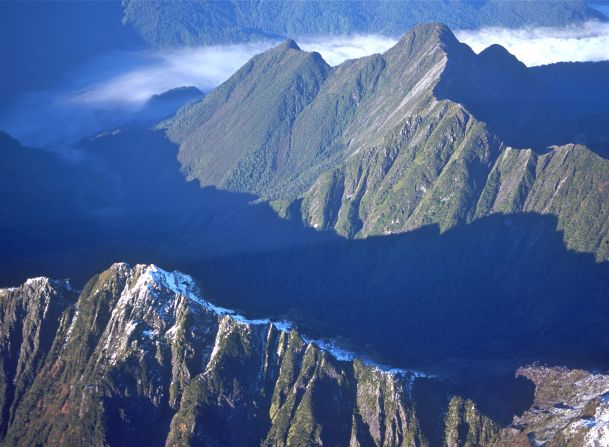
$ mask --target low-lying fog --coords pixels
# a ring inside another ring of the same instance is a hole
[[[27,145],[35,147],[66,146],[94,133],[119,126],[130,120],[152,96],[179,86],[194,85],[204,92],[224,81],[251,57],[275,45],[275,40],[254,43],[132,53],[119,52],[103,55],[65,77],[64,81],[50,90],[28,93],[15,102],[0,106],[0,130],[6,131]],[[527,65],[537,65],[562,61],[588,61],[609,60],[609,23],[589,22],[583,25],[559,28],[542,28],[459,30],[454,34],[478,52],[493,43],[500,43]],[[330,65],[336,65],[346,60],[384,51],[396,43],[397,38],[375,35],[356,35],[333,37],[312,37],[296,39],[301,48],[308,51],[318,51]]]

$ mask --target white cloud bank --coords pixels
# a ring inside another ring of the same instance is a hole
[[[246,44],[215,46],[141,53],[135,57],[142,62],[122,73],[92,83],[77,91],[69,92],[68,100],[97,107],[140,106],[151,96],[178,86],[193,85],[204,91],[208,91],[227,79],[251,57],[277,44],[274,40]],[[581,25],[556,28],[546,27],[510,29],[502,28],[485,28],[477,30],[459,30],[455,32],[458,39],[472,47],[476,53],[497,42],[529,66],[565,61],[592,61],[609,60],[609,23],[591,21]],[[330,65],[337,65],[345,60],[383,52],[395,44],[398,39],[379,35],[356,35],[352,36],[312,37],[296,39],[302,50],[319,52]]]
[[[93,82],[81,89],[69,93],[69,101],[85,104],[137,106],[142,104],[152,96],[176,87],[193,85],[204,91],[210,90],[228,78],[253,56],[273,46],[274,42],[259,42],[248,44],[187,48],[154,52],[148,51],[133,55],[122,56],[137,58],[141,61],[139,65],[109,78]]]
[[[277,45],[277,41],[262,41],[254,43],[179,49],[145,53],[135,56],[143,61],[140,66],[100,82],[91,84],[80,90],[70,93],[70,101],[85,104],[106,104],[141,105],[152,96],[179,86],[193,85],[204,91],[208,91],[227,79],[253,56]],[[299,39],[298,44],[304,51],[318,51],[330,65],[337,65],[345,60],[382,52],[395,44],[396,40],[388,37],[373,35],[357,35],[331,38],[316,37]]]
[[[454,32],[458,39],[467,44],[477,53],[492,44],[496,43],[502,45],[511,53],[528,66],[533,66],[566,61],[594,61],[609,60],[609,23],[595,21],[591,21],[583,24],[564,27],[528,27],[516,29],[496,28],[485,28],[477,30],[462,30]]]
[[[298,45],[305,51],[316,51],[320,53],[326,62],[330,65],[335,66],[348,59],[358,58],[377,53],[382,53],[397,43],[397,39],[385,36],[377,35],[355,35],[348,36],[305,38],[297,41]]]
[[[99,131],[118,126],[129,119],[130,114],[139,111],[150,97],[176,87],[193,85],[204,91],[208,91],[227,79],[251,57],[277,44],[275,40],[247,44],[215,46],[159,51],[146,51],[135,53],[116,53],[104,55],[70,75],[64,83],[51,90],[27,94],[17,103],[0,107],[0,129],[7,131],[25,143],[35,146],[45,146],[74,141]],[[456,36],[478,52],[494,43],[499,43],[529,66],[562,61],[590,61],[609,60],[609,24],[593,21],[577,26],[558,28],[529,28],[513,29],[491,28],[455,31]],[[383,52],[395,44],[398,39],[379,35],[357,35],[353,36],[311,37],[296,39],[302,50],[318,51],[330,65],[337,65],[345,60]]]

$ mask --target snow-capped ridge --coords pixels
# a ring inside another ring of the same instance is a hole
[[[71,291],[77,290],[72,287],[69,279],[65,279],[61,280],[57,279],[52,279],[48,277],[42,276],[38,276],[40,277],[28,278],[23,285],[31,286],[32,287],[36,287],[44,285],[51,284],[56,287],[63,287],[68,290]],[[5,290],[16,290],[20,287],[12,287]]]
[[[136,265],[135,269],[143,269],[143,273],[139,277],[133,290],[148,284],[154,284],[169,290],[177,295],[183,296],[191,301],[220,316],[228,315],[235,321],[242,324],[255,325],[260,325],[273,324],[279,331],[289,332],[293,326],[292,323],[283,320],[275,321],[268,319],[250,319],[230,309],[215,305],[203,298],[202,293],[194,280],[191,276],[178,271],[169,272],[153,264],[148,265]]]
[[[155,284],[171,291],[177,295],[183,296],[206,309],[222,317],[229,316],[235,323],[249,325],[267,325],[271,324],[280,332],[290,332],[294,327],[293,323],[285,320],[275,321],[268,319],[250,319],[229,309],[214,305],[202,297],[202,293],[191,276],[178,271],[169,272],[155,265],[137,265],[135,269],[143,269],[143,272],[138,279],[133,289],[143,286]],[[351,361],[358,360],[367,366],[385,374],[396,375],[413,379],[429,376],[420,371],[396,368],[382,364],[362,354],[340,346],[336,341],[323,339],[312,339],[300,334],[303,341],[310,345],[314,345],[333,356],[337,361]]]
[[[40,277],[28,278],[25,282],[26,285],[37,285],[43,283],[47,283],[51,281],[51,279],[47,277],[41,276]]]

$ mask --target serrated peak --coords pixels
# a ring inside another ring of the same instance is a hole
[[[290,49],[294,50],[301,51],[301,49],[295,41],[291,39],[287,39],[280,43],[277,47],[277,48],[282,49]]]

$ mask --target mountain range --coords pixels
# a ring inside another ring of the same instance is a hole
[[[516,371],[520,381],[535,387],[533,399],[525,402],[522,414],[503,427],[481,412],[476,403],[453,393],[448,378],[384,366],[333,345],[331,341],[309,340],[285,321],[253,320],[208,302],[192,277],[149,265],[130,266],[122,262],[91,278],[80,292],[67,282],[41,277],[29,279],[19,287],[0,290],[0,379],[2,416],[1,445],[237,445],[387,445],[502,446],[529,445],[530,441],[547,445],[592,446],[604,442],[609,411],[609,376],[577,370],[531,366]]]
[[[0,3],[0,53],[8,62],[0,74],[0,101],[13,103],[21,94],[52,87],[65,80],[66,75],[99,56],[118,52],[175,47],[274,40],[309,35],[342,35],[378,33],[398,37],[417,23],[440,21],[454,28],[470,29],[482,26],[496,26],[505,27],[578,25],[590,20],[608,20],[599,10],[591,9],[585,0],[515,0],[445,0],[343,1],[309,0],[305,1],[191,0],[185,2],[138,0],[93,0],[84,2],[32,0],[28,1],[8,0]]]
[[[606,441],[609,410],[607,368],[609,309],[609,162],[608,63],[571,63],[528,68],[497,44],[476,55],[443,24],[433,23],[413,27],[387,52],[330,66],[318,53],[302,51],[292,39],[252,58],[228,80],[207,94],[186,86],[153,98],[129,124],[88,137],[72,148],[31,149],[0,132],[0,281],[0,365],[1,442],[6,445],[75,444],[309,445],[594,446]]]
[[[180,147],[178,157],[188,178],[229,190],[254,194],[298,215],[306,224],[321,230],[332,230],[345,237],[395,234],[436,223],[443,230],[492,214],[528,212],[555,215],[569,249],[594,253],[600,261],[609,257],[609,199],[607,190],[609,141],[605,130],[609,115],[600,104],[606,98],[609,64],[560,64],[529,69],[497,44],[477,55],[440,24],[416,26],[386,53],[346,62],[330,68],[318,54],[303,52],[290,40],[254,58],[201,102],[184,109],[166,124],[168,134]],[[591,90],[598,93],[591,101]]]

